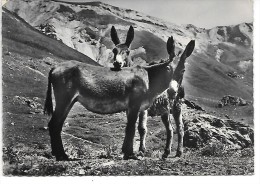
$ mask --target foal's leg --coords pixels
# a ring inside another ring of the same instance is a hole
[[[145,111],[141,111],[139,114],[139,121],[138,130],[140,137],[140,142],[139,151],[144,153],[146,149],[145,145],[145,141],[147,132],[147,118],[148,112],[146,109]]]
[[[182,113],[181,104],[177,101],[178,102],[174,102],[173,109],[173,115],[176,125],[177,132],[178,136],[178,145],[176,153],[176,157],[180,157],[182,155],[183,151],[183,143],[184,131],[184,127],[182,119]]]
[[[133,108],[129,109],[128,108],[127,117],[127,125],[125,131],[125,137],[122,149],[122,151],[124,154],[124,159],[139,159],[134,155],[133,150],[133,144],[135,133],[135,126],[138,116],[138,109],[140,108],[136,108],[132,109]]]
[[[170,153],[171,153],[171,149],[173,134],[173,130],[170,119],[170,114],[168,113],[166,113],[162,115],[161,118],[165,126],[167,134],[167,138],[165,151],[163,155],[162,156],[163,159],[167,158]]]
[[[62,142],[61,135],[62,127],[65,120],[70,110],[76,101],[76,99],[72,100],[62,99],[65,101],[57,101],[56,107],[52,117],[48,125],[51,141],[52,154],[55,156],[57,161],[65,160],[69,160],[67,155],[65,153]]]

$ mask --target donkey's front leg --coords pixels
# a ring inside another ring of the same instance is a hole
[[[145,111],[141,111],[139,114],[139,119],[138,130],[140,137],[140,142],[139,151],[143,153],[146,151],[145,141],[147,132],[147,118],[148,112],[146,109]]]
[[[162,156],[163,159],[167,158],[170,153],[171,153],[171,149],[173,134],[173,130],[170,119],[170,114],[168,113],[166,113],[162,115],[161,118],[165,126],[167,134],[167,138],[165,150],[164,154]]]
[[[182,119],[182,114],[181,103],[179,101],[175,101],[173,107],[173,115],[176,125],[177,132],[178,136],[178,145],[176,153],[176,157],[180,157],[183,153],[183,143],[184,131],[184,127]]]
[[[135,133],[135,126],[138,116],[138,112],[139,108],[129,108],[127,114],[127,125],[125,131],[125,137],[122,149],[122,151],[124,154],[124,158],[125,160],[130,159],[139,159],[134,155],[133,150],[133,144]]]

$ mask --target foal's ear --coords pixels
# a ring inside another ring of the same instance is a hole
[[[125,44],[129,47],[134,38],[134,29],[131,25],[128,31],[126,40]]]
[[[167,51],[169,55],[169,59],[172,60],[175,56],[175,44],[172,36],[168,38],[167,43]]]
[[[120,40],[119,40],[117,32],[114,26],[112,26],[111,31],[111,38],[114,44],[117,45],[120,43]]]
[[[186,47],[181,57],[184,59],[190,56],[194,49],[195,45],[195,40],[191,40]]]

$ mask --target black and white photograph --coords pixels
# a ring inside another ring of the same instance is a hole
[[[94,180],[103,176],[171,176],[171,180],[185,176],[219,176],[246,177],[250,180],[256,176],[255,156],[256,112],[255,102],[256,72],[254,55],[257,51],[255,45],[254,0],[98,0],[2,0],[2,54],[1,59],[2,85],[2,118],[1,123],[2,135],[2,176],[9,178],[17,177],[70,178],[90,178]]]

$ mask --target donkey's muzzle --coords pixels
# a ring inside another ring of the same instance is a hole
[[[169,88],[167,91],[168,97],[170,99],[175,99],[175,98],[177,94],[176,95],[177,92],[173,89]]]
[[[122,65],[122,63],[117,62],[116,60],[113,64],[115,69],[121,69]]]
[[[174,80],[170,82],[169,87],[167,90],[168,96],[171,100],[172,99],[176,98],[177,93],[178,89],[178,85],[177,81]]]

